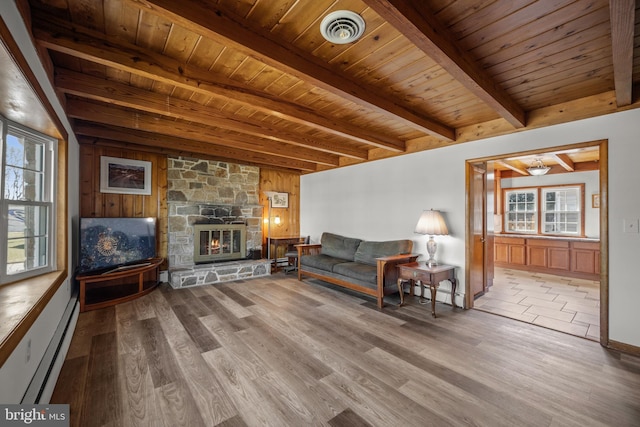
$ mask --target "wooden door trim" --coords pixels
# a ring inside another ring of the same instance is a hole
[[[600,344],[605,347],[612,347],[609,338],[609,262],[608,197],[608,140],[604,139],[587,142],[512,153],[505,153],[497,155],[465,160],[465,169],[465,244],[465,308],[473,308],[473,302],[470,279],[472,231],[471,196],[471,179],[474,164],[483,163],[513,157],[539,154],[552,151],[598,146],[599,150],[600,215],[600,304]]]
[[[471,289],[471,276],[472,254],[472,245],[473,227],[472,223],[473,201],[471,190],[473,183],[474,165],[481,162],[467,160],[465,170],[465,185],[466,191],[465,196],[466,200],[465,207],[465,238],[466,242],[465,249],[465,288],[464,307],[468,309],[473,308],[473,297]]]
[[[599,168],[600,190],[600,344],[606,347],[610,347],[609,332],[609,255],[608,251],[609,245],[608,210],[608,140],[599,141]]]

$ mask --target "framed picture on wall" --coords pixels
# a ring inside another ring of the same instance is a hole
[[[288,208],[288,193],[284,192],[285,193],[274,193],[272,197],[272,207],[275,208]]]
[[[139,195],[151,195],[151,171],[152,163],[147,161],[101,156],[100,171],[100,193],[107,193],[132,194]]]

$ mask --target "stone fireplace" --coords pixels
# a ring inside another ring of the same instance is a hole
[[[270,264],[262,255],[262,224],[263,208],[259,203],[259,168],[222,162],[180,157],[168,159],[168,255],[170,282],[173,287],[184,287],[261,276],[270,274]],[[194,247],[202,241],[209,256],[217,250],[210,240],[217,240],[228,247],[217,249],[221,256],[200,258],[201,247],[195,252]],[[221,234],[208,234],[204,242],[200,232],[203,225],[217,229]],[[225,231],[233,229],[244,229],[244,235],[234,239],[235,233],[225,235]]]

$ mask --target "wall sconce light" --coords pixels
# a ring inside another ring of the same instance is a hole
[[[272,223],[276,225],[280,225],[282,222],[282,221],[279,215],[276,215],[273,219]],[[263,223],[266,225],[268,225],[269,221],[269,219],[270,218],[266,217],[263,219]]]

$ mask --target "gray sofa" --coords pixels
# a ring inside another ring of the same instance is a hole
[[[400,240],[377,242],[360,240],[326,232],[321,235],[321,244],[310,244],[296,245],[298,252],[298,279],[302,280],[304,276],[312,277],[351,289],[376,298],[378,307],[382,308],[384,296],[388,294],[398,292],[396,265],[415,261],[419,254],[411,254],[413,242],[409,240]]]

